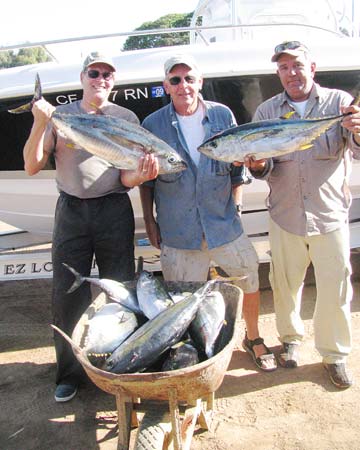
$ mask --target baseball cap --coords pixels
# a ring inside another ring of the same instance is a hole
[[[197,64],[195,60],[191,55],[187,54],[177,54],[165,60],[164,66],[165,76],[167,76],[174,66],[179,64],[183,64],[187,66],[191,69],[199,70],[197,66]]]
[[[310,51],[308,49],[305,45],[298,41],[286,41],[279,44],[277,45],[274,50],[274,54],[271,59],[272,62],[277,62],[277,61],[282,54],[288,54],[294,56],[299,56]]]
[[[105,55],[100,53],[96,51],[91,53],[85,58],[83,65],[83,69],[84,71],[90,66],[97,63],[102,63],[107,65],[112,68],[115,73],[116,69],[113,62],[111,57]]]

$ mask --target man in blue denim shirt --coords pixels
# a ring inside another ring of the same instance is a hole
[[[210,263],[214,261],[231,276],[245,277],[237,283],[244,291],[243,314],[246,324],[246,332],[243,344],[244,349],[249,352],[258,368],[267,371],[276,370],[276,359],[259,336],[258,321],[260,298],[258,272],[258,258],[250,241],[244,232],[236,205],[241,197],[241,185],[247,180],[244,168],[209,159],[197,151],[197,147],[207,138],[225,129],[237,125],[231,110],[224,105],[203,100],[200,95],[203,80],[196,63],[190,55],[175,55],[164,62],[165,73],[164,88],[171,98],[171,103],[148,116],[143,122],[143,126],[173,147],[188,164],[188,168],[180,173],[159,175],[156,180],[141,186],[140,190],[146,228],[151,243],[157,248],[161,248],[161,262],[164,278],[169,281],[206,281]],[[154,200],[156,205],[156,221],[153,212]]]

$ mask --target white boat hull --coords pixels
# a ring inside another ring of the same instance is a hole
[[[54,212],[58,195],[54,179],[55,171],[43,171],[38,175],[31,177],[27,176],[24,171],[15,171],[11,172],[3,172],[0,182],[0,220],[20,229],[44,236],[44,239],[51,239],[54,221]],[[242,219],[245,230],[250,237],[255,239],[268,234],[268,214],[265,203],[268,192],[267,182],[255,180],[251,184],[244,187],[244,196],[243,200],[244,208]],[[352,247],[360,247],[360,234],[357,226],[360,222],[360,162],[355,161],[350,180],[350,186],[353,197],[353,202],[350,212],[351,232],[352,230],[351,243]],[[135,214],[136,236],[136,243],[146,237],[145,227],[142,215],[141,203],[138,189],[134,188],[129,192]]]

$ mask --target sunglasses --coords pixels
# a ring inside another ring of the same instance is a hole
[[[197,79],[196,77],[188,75],[183,78],[182,78],[178,76],[171,77],[169,80],[169,83],[174,86],[178,85],[182,82],[180,81],[186,81],[187,84],[192,84],[196,83]]]
[[[276,46],[274,51],[276,55],[277,54],[283,52],[286,50],[294,50],[300,47],[304,48],[306,49],[305,45],[298,41],[288,41],[290,42],[285,42],[280,44]]]
[[[102,76],[103,79],[107,81],[109,81],[113,76],[113,72],[110,71],[104,72],[101,73],[99,70],[91,69],[86,72],[89,78],[94,79],[96,79],[100,77],[98,76]]]

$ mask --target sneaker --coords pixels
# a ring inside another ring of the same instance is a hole
[[[283,350],[278,359],[281,366],[285,368],[296,368],[298,365],[298,345],[293,343],[283,343]]]
[[[67,384],[63,383],[65,384],[59,384],[56,389],[55,392],[55,398],[56,402],[65,402],[69,401],[73,398],[74,398],[77,392],[77,386],[73,384]]]
[[[345,363],[324,363],[324,368],[328,371],[331,382],[337,387],[341,389],[345,389],[350,387],[353,383],[352,379],[347,372],[346,369]]]

